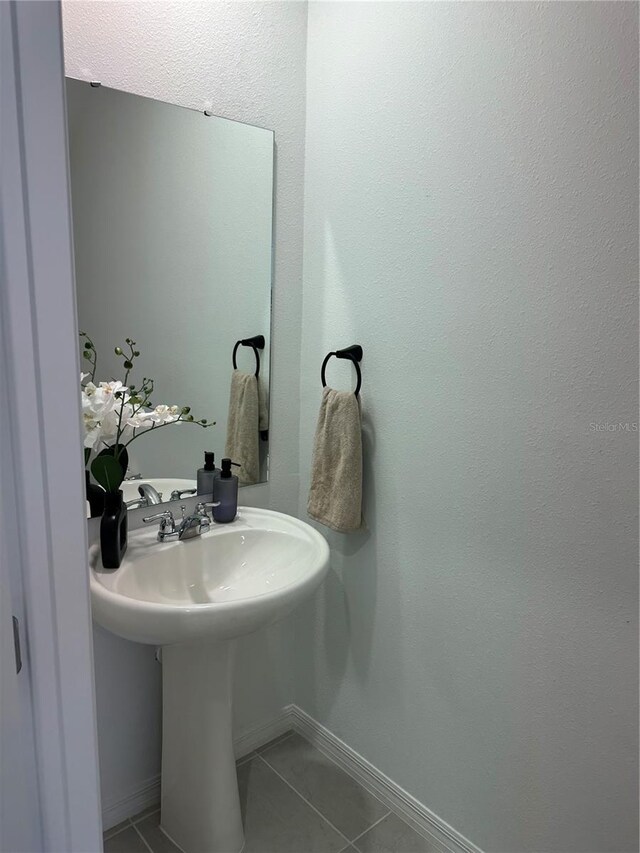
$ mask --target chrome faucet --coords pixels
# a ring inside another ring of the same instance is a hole
[[[176,529],[173,513],[169,510],[164,511],[142,519],[144,523],[150,523],[158,520],[160,521],[157,537],[158,541],[162,542],[167,539],[178,538],[178,532]]]
[[[152,505],[159,505],[162,501],[162,494],[157,491],[151,484],[145,482],[138,486],[138,490],[140,497],[136,499],[127,502],[127,508],[131,508],[146,507]]]
[[[201,535],[209,530],[211,523],[211,519],[207,512],[208,507],[218,506],[220,502],[209,502],[205,503],[198,503],[193,514],[186,516],[186,505],[181,505],[182,519],[177,527],[172,511],[168,510],[143,518],[144,524],[159,520],[160,524],[157,537],[158,541],[163,542],[169,539],[187,540]]]
[[[138,486],[138,491],[141,496],[147,499],[148,505],[156,505],[162,503],[162,496],[150,483],[143,483]]]
[[[218,506],[220,502],[211,502],[203,503],[201,502],[196,505],[195,512],[191,515],[185,517],[185,505],[181,506],[183,517],[178,530],[178,540],[190,539],[205,533],[209,530],[211,523],[211,519],[207,512],[207,508]]]

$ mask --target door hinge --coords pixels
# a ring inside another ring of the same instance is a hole
[[[20,673],[22,666],[22,662],[20,641],[19,622],[17,617],[13,616],[13,625],[14,645],[16,668],[16,672]]]

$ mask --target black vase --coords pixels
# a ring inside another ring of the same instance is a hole
[[[123,491],[114,492],[104,492],[104,508],[100,528],[100,538],[103,568],[119,568],[127,546],[127,507],[123,500]]]
[[[102,515],[104,508],[104,502],[105,490],[101,487],[91,482],[89,470],[85,470],[85,488],[86,498],[89,504],[91,518],[98,517]]]

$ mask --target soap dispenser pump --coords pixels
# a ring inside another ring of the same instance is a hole
[[[238,463],[233,463],[230,458],[223,458],[221,464],[221,472],[215,484],[215,501],[220,503],[213,507],[213,517],[215,522],[222,523],[232,522],[235,518],[237,513],[238,487],[238,476],[231,474],[231,466],[240,467]]]
[[[220,476],[220,470],[215,468],[215,458],[213,452],[204,452],[205,463],[203,468],[198,469],[197,474],[197,495],[204,495],[213,496],[214,484],[214,480]]]

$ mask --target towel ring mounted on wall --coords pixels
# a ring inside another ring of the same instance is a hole
[[[325,369],[329,359],[333,356],[342,359],[347,359],[353,362],[357,375],[357,382],[355,390],[355,396],[358,397],[361,387],[361,383],[362,377],[359,363],[362,359],[363,355],[363,351],[360,345],[356,344],[340,350],[329,352],[322,363],[321,372],[322,387],[326,387]]]
[[[237,341],[234,347],[232,357],[232,361],[234,369],[237,369],[236,357],[237,351],[239,346],[247,346],[252,348],[256,359],[256,368],[255,373],[256,379],[259,375],[260,369],[260,359],[258,350],[264,349],[265,345],[265,339],[263,335],[258,335],[246,339],[242,339]]]

